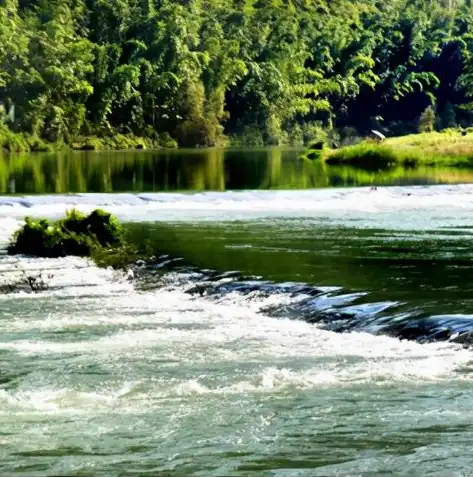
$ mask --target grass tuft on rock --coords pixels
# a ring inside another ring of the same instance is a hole
[[[111,214],[99,209],[87,215],[73,209],[67,213],[65,218],[52,222],[46,219],[36,219],[29,217],[25,218],[25,225],[13,235],[12,240],[8,248],[8,253],[12,255],[18,254],[41,257],[88,256],[92,256],[97,249],[116,248],[123,246],[123,234],[122,227],[117,218]]]

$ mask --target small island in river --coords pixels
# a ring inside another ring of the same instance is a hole
[[[456,129],[450,129],[440,132],[429,132],[389,138],[381,141],[371,139],[367,139],[356,144],[338,148],[322,147],[318,144],[308,149],[302,156],[308,159],[315,160],[319,159],[330,165],[345,165],[368,169],[381,169],[399,166],[415,167],[422,166],[473,167],[473,132]]]

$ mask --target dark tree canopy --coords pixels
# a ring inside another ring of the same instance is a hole
[[[0,0],[0,119],[12,130],[26,132],[50,141],[72,141],[79,136],[127,133],[164,141],[172,137],[182,146],[210,146],[229,138],[252,144],[306,143],[328,132],[338,139],[376,127],[391,135],[417,131],[420,116],[431,107],[437,129],[473,125],[473,8],[470,0]]]

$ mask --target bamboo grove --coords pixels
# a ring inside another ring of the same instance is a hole
[[[2,127],[53,142],[71,143],[78,137],[128,134],[163,142],[175,141],[181,146],[209,146],[226,143],[260,145],[265,144],[304,143],[324,134],[341,139],[379,127],[392,136],[415,131],[420,127],[440,129],[473,125],[473,9],[471,0],[0,0],[0,95]]]

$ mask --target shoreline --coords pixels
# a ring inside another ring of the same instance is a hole
[[[132,150],[144,150],[153,149],[157,150],[166,149],[177,149],[178,145],[173,139],[169,138],[159,140],[141,137],[130,134],[117,134],[108,137],[88,136],[81,136],[67,143],[62,141],[50,142],[36,136],[23,133],[16,133],[4,128],[0,128],[0,153],[23,153],[46,152],[77,151],[109,151]]]
[[[368,139],[356,144],[343,147],[338,149],[307,150],[303,157],[314,160],[319,159],[328,165],[347,165],[364,169],[387,169],[398,166],[413,167],[422,166],[473,167],[473,133],[459,130],[447,130],[442,132],[422,133],[390,138],[380,142]]]

